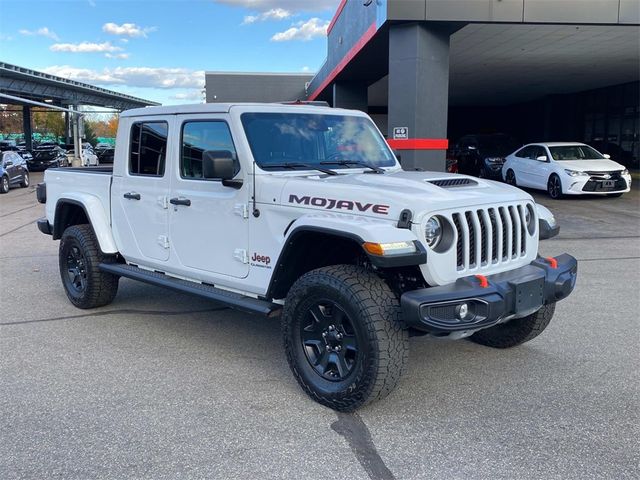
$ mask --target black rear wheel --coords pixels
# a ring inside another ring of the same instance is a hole
[[[115,256],[103,254],[100,249],[91,225],[73,225],[64,231],[59,248],[59,267],[62,282],[69,300],[78,308],[87,309],[103,306],[112,302],[117,292],[119,277],[99,270],[99,263],[111,263],[115,261]]]
[[[26,170],[23,174],[23,178],[20,185],[24,188],[28,187],[30,183],[29,174]]]
[[[321,404],[340,411],[351,411],[365,404],[388,395],[396,385],[405,367],[408,356],[408,334],[401,322],[398,300],[387,285],[378,277],[363,268],[351,265],[339,265],[317,269],[303,275],[292,287],[287,297],[282,319],[282,326],[285,349],[291,370],[305,392]]]

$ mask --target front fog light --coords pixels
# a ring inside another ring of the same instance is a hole
[[[427,244],[430,248],[435,248],[441,240],[442,236],[442,223],[438,217],[434,216],[427,221],[425,225],[425,240]]]
[[[363,248],[369,253],[374,255],[387,256],[415,253],[417,250],[414,242],[410,241],[398,241],[400,242],[378,243],[367,242],[363,244]]]

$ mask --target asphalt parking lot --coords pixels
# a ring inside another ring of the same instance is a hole
[[[477,479],[534,479],[639,478],[639,372],[640,194],[637,188],[620,198],[581,198],[553,201],[541,193],[533,195],[556,214],[562,228],[559,237],[541,243],[544,256],[567,252],[579,258],[579,278],[575,293],[559,305],[550,327],[533,342],[503,352],[466,342],[413,337],[409,369],[396,391],[385,400],[351,414],[338,414],[309,400],[293,380],[282,350],[278,322],[223,309],[210,302],[122,279],[115,303],[93,311],[76,310],[67,300],[58,277],[57,243],[37,231],[34,221],[44,214],[31,189],[15,189],[0,198],[0,479],[214,478]],[[32,186],[41,180],[41,174],[32,174]]]

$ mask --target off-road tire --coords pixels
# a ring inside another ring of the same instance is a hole
[[[4,194],[8,193],[10,189],[9,179],[6,175],[1,177],[0,178],[0,194]]]
[[[30,183],[29,174],[28,172],[24,172],[22,181],[21,181],[20,185],[23,189],[24,188],[28,187]]]
[[[351,265],[337,265],[322,268],[308,272],[297,280],[288,293],[281,321],[285,352],[293,374],[304,391],[317,402],[339,411],[352,411],[368,403],[385,397],[395,388],[406,366],[408,358],[408,333],[402,322],[398,300],[386,283],[377,276],[363,268]],[[343,380],[329,381],[315,370],[305,351],[302,339],[302,330],[313,306],[324,299],[334,302],[347,316],[358,336],[358,354],[349,373]]]
[[[115,275],[100,271],[98,267],[100,263],[112,263],[116,261],[115,256],[105,254],[100,250],[98,242],[91,226],[86,224],[68,227],[63,233],[59,247],[59,266],[61,278],[66,294],[73,305],[82,309],[89,309],[104,306],[112,302],[117,293],[119,277]],[[74,281],[71,277],[69,262],[75,261],[78,269],[78,283],[84,284],[78,288],[74,287]]]
[[[528,316],[521,318],[512,320],[506,323],[478,331],[470,337],[470,340],[476,343],[493,348],[510,348],[532,340],[543,332],[550,322],[554,314],[555,308],[555,302],[547,305],[543,305],[538,311]]]

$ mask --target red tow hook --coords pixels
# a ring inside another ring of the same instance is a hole
[[[558,260],[552,257],[546,257],[545,259],[549,264],[551,269],[557,269],[558,267]]]
[[[475,278],[479,280],[481,289],[482,288],[487,288],[489,287],[489,283],[487,278],[483,275],[478,274],[474,276],[476,277]]]

